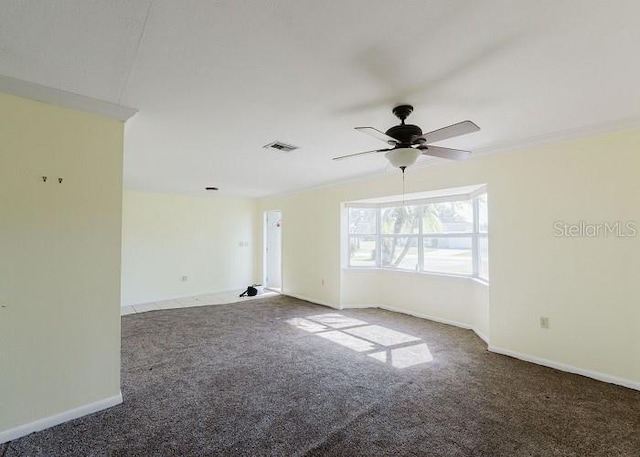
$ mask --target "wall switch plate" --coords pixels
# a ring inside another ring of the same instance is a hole
[[[540,319],[540,327],[544,329],[549,329],[549,318],[547,317],[541,316]]]

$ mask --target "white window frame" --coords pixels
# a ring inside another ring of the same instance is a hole
[[[346,203],[344,206],[347,212],[345,220],[347,242],[345,252],[345,269],[375,269],[406,272],[411,272],[415,270],[399,268],[394,268],[382,266],[381,247],[383,238],[405,238],[417,240],[418,261],[416,271],[418,273],[477,278],[488,283],[488,278],[481,276],[479,270],[480,263],[479,238],[488,238],[488,232],[480,232],[479,225],[479,207],[478,196],[488,193],[485,185],[468,194],[460,194],[401,201],[402,200],[380,203]],[[429,238],[457,238],[455,237],[471,238],[472,264],[472,270],[471,274],[453,273],[440,271],[424,270],[424,239]],[[470,201],[472,208],[472,228],[471,232],[449,233],[424,233],[422,219],[424,206],[428,204],[448,202],[456,202],[458,201]],[[382,209],[404,206],[418,206],[417,216],[421,222],[417,233],[382,234]],[[350,240],[358,236],[375,236],[375,264],[371,266],[351,265]],[[368,209],[376,208],[376,234],[355,234],[349,233],[349,208]]]

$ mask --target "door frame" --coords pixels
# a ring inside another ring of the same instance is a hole
[[[278,213],[279,215],[280,221],[282,221],[282,211],[277,209],[269,210],[263,212],[263,247],[262,252],[263,256],[262,282],[265,288],[271,290],[278,292],[282,292],[283,288],[282,253],[282,228],[280,231],[280,260],[279,264],[280,270],[280,288],[272,288],[268,286],[267,278],[269,273],[268,268],[268,246],[269,224],[269,213]]]

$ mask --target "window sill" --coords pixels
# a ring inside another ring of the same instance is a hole
[[[490,280],[479,277],[472,277],[471,279],[475,282],[477,283],[488,287],[489,285],[489,281]]]
[[[362,271],[374,272],[372,271],[381,272],[389,272],[422,276],[428,276],[445,277],[457,279],[469,279],[484,285],[488,286],[489,282],[484,279],[470,275],[458,274],[431,272],[426,271],[420,272],[408,270],[388,268],[370,267],[342,267],[342,271],[357,271],[364,272]]]

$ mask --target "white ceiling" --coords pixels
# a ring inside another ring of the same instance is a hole
[[[127,123],[125,142],[125,185],[130,188],[172,192],[204,193],[205,185],[219,186],[224,194],[259,196],[284,192],[390,171],[382,154],[334,162],[334,156],[383,147],[382,143],[352,129],[356,126],[372,126],[385,130],[397,122],[389,110],[401,101],[416,106],[409,120],[427,131],[469,118],[481,126],[481,132],[443,142],[443,146],[469,148],[479,154],[558,133],[640,119],[640,3],[636,0],[542,0],[532,1],[494,0],[344,0],[340,1],[294,0],[108,0],[3,0],[0,4],[0,74],[138,109],[139,113]],[[302,147],[286,155],[261,147],[276,139]],[[417,167],[440,161],[424,157]]]

